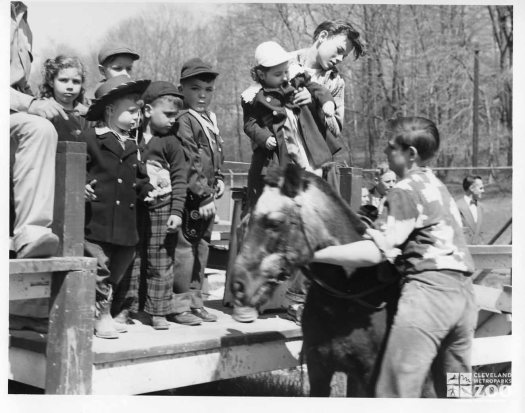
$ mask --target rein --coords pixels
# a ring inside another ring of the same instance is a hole
[[[393,282],[378,285],[372,288],[359,293],[352,293],[336,289],[315,275],[308,264],[300,267],[304,275],[310,280],[325,290],[330,295],[335,297],[353,302],[372,311],[379,311],[385,308],[387,304],[384,302],[377,306],[370,304],[362,299],[362,298],[378,291],[380,291],[390,286]],[[305,241],[311,255],[313,255],[317,249],[312,246],[306,233],[304,222],[301,212],[301,206],[299,203],[295,202],[297,209],[297,224],[305,239]],[[365,225],[371,226],[369,222],[364,221]]]

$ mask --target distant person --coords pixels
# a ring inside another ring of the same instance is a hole
[[[55,58],[47,59],[44,63],[42,72],[43,76],[43,81],[39,88],[39,94],[40,98],[52,99],[61,105],[68,116],[68,121],[59,115],[52,118],[51,121],[57,130],[58,136],[58,141],[83,141],[81,135],[83,131],[87,126],[87,122],[84,117],[87,111],[87,107],[83,104],[85,91],[83,86],[86,78],[86,69],[78,57],[60,55]]]
[[[59,238],[50,230],[53,219],[55,180],[55,156],[57,144],[57,132],[49,120],[61,115],[66,121],[68,117],[61,105],[53,99],[39,99],[34,97],[28,83],[32,58],[32,34],[27,19],[27,8],[24,3],[16,1],[11,3],[10,92],[10,171],[12,186],[12,198],[14,213],[14,221],[12,231],[12,246],[17,258],[40,258],[54,256],[58,250]]]
[[[391,189],[395,186],[396,182],[396,174],[391,170],[387,164],[381,164],[377,169],[375,173],[374,178],[375,185],[369,191],[369,204],[375,206],[379,215],[383,212],[384,206],[386,200],[386,196]]]
[[[84,135],[87,143],[86,181],[85,194],[86,201],[85,218],[85,245],[86,255],[96,257],[98,262],[98,274],[96,286],[96,302],[95,335],[101,338],[118,338],[118,333],[127,331],[126,325],[113,322],[110,312],[114,289],[118,286],[135,255],[135,249],[138,242],[136,207],[137,200],[151,201],[153,188],[144,169],[140,167],[136,142],[128,133],[137,126],[142,94],[149,84],[149,80],[132,81],[126,74],[106,80],[95,92],[95,98],[86,115],[87,121],[96,121],[98,126],[88,129]]]
[[[464,178],[462,185],[465,193],[463,197],[459,198],[456,202],[462,219],[463,230],[468,244],[473,245],[482,243],[483,239],[483,233],[482,228],[483,222],[484,208],[480,202],[485,191],[483,182],[480,176],[469,175]]]
[[[209,108],[214,93],[216,77],[220,74],[210,65],[199,58],[191,58],[183,64],[180,77],[180,91],[184,97],[184,109],[179,114],[176,121],[176,134],[182,143],[187,162],[187,195],[183,213],[182,230],[178,231],[175,250],[173,314],[168,317],[169,321],[187,325],[198,325],[203,322],[215,322],[218,316],[207,311],[203,304],[202,289],[216,211],[216,200],[223,195],[225,186],[221,169],[224,158],[223,151],[223,143],[218,126],[216,116]]]

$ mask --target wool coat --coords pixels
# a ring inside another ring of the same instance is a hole
[[[115,134],[108,129],[88,128],[84,134],[87,145],[87,183],[96,180],[94,189],[97,200],[86,202],[85,219],[85,238],[88,240],[108,243],[121,246],[135,246],[138,242],[136,210],[137,196],[142,201],[153,188],[149,181],[145,168],[137,158],[137,144],[132,140],[126,140],[124,150],[118,141]],[[100,135],[96,131],[104,131]]]

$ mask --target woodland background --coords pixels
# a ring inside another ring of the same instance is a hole
[[[249,74],[255,48],[262,41],[275,40],[291,51],[310,46],[315,27],[324,20],[340,18],[350,21],[361,34],[367,49],[367,55],[355,61],[352,54],[338,67],[346,82],[344,137],[351,149],[353,165],[368,168],[374,167],[384,159],[381,137],[385,120],[400,115],[419,115],[428,117],[437,122],[442,138],[441,152],[434,166],[470,166],[472,156],[474,53],[479,49],[479,166],[510,166],[512,162],[512,95],[513,19],[512,6],[307,4],[208,4],[217,12],[212,19],[199,19],[174,4],[151,4],[147,12],[122,22],[107,33],[105,39],[121,39],[137,50],[142,58],[134,64],[134,77],[178,82],[182,62],[191,57],[198,56],[212,63],[220,72],[211,109],[217,113],[225,145],[227,161],[249,162],[251,155],[249,140],[243,133],[240,94],[251,82]],[[80,56],[88,68],[87,95],[91,97],[100,78],[97,67],[97,49]],[[58,44],[42,53],[49,58],[61,53],[79,55],[67,45]],[[30,83],[35,91],[41,80],[40,72],[34,69]]]

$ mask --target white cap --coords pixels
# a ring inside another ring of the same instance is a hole
[[[258,65],[266,67],[273,67],[288,61],[292,59],[292,55],[284,50],[278,43],[272,41],[268,41],[260,44],[255,51],[255,59]]]

